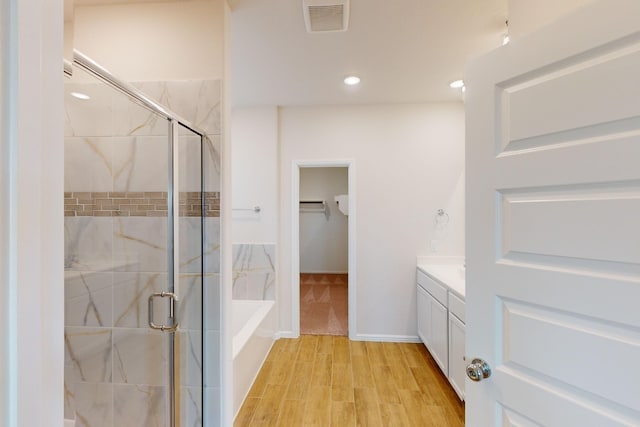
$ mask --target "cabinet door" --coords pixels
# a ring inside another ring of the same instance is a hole
[[[440,367],[444,374],[448,376],[448,312],[447,308],[438,302],[435,298],[428,294],[430,309],[429,318],[430,340],[428,348],[437,363]]]
[[[430,296],[419,284],[417,287],[417,320],[418,318],[417,327],[418,335],[426,346],[429,347],[430,335],[429,321],[431,308],[430,301]]]
[[[465,324],[454,315],[449,312],[449,373],[448,377],[451,384],[461,400],[464,400],[466,369],[465,344]]]

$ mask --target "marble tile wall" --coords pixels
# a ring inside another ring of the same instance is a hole
[[[272,244],[233,244],[233,288],[232,295],[233,299],[268,300],[275,300],[275,255],[276,245]]]
[[[168,241],[166,202],[168,167],[168,123],[103,84],[67,83],[64,90],[88,93],[93,97],[90,103],[67,98],[65,127],[65,418],[74,418],[81,426],[165,426],[167,421],[168,387],[168,335],[148,328],[148,297],[154,292],[167,289]],[[220,81],[196,82],[154,82],[138,84],[141,90],[208,133],[203,150],[204,162],[201,170],[199,140],[181,131],[179,193],[181,198],[179,260],[180,264],[178,318],[181,326],[175,340],[181,354],[178,379],[180,385],[182,425],[203,425],[203,387],[212,396],[219,395],[219,363],[215,363],[219,347],[220,195]],[[205,220],[201,220],[200,198],[201,173],[204,177],[206,196]],[[158,302],[153,313],[156,319],[166,318],[167,306]],[[204,348],[212,354],[213,364],[202,358]],[[201,303],[205,294],[205,314]],[[208,374],[203,385],[203,369]],[[208,425],[218,425],[213,417]]]

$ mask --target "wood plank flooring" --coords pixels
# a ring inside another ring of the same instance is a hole
[[[235,427],[254,426],[340,426],[420,426],[464,426],[464,404],[460,402],[446,379],[422,344],[349,341],[348,337],[304,335],[297,339],[281,339],[276,341],[234,423]]]

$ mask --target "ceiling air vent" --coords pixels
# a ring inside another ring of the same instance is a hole
[[[346,31],[348,27],[349,17],[349,0],[303,0],[303,5],[305,24],[308,32],[327,32]]]

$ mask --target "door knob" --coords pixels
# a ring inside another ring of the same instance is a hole
[[[491,375],[491,371],[490,367],[483,359],[476,358],[467,366],[466,370],[467,376],[473,381],[477,382],[490,377]]]

